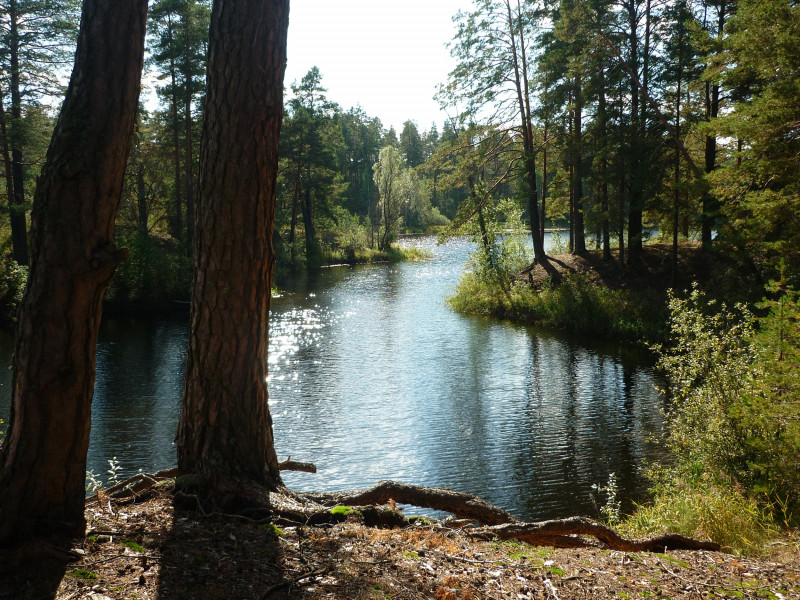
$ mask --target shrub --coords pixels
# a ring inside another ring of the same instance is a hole
[[[6,329],[12,329],[17,319],[17,315],[26,283],[28,272],[28,268],[17,263],[9,254],[5,254],[0,260],[0,326]]]
[[[138,233],[120,242],[129,248],[129,257],[121,263],[109,288],[106,299],[112,306],[120,308],[159,309],[171,308],[175,300],[188,300],[191,282],[191,257],[180,248],[168,242]]]
[[[770,313],[759,320],[741,304],[731,309],[709,300],[695,287],[686,298],[669,297],[671,345],[657,347],[660,368],[668,375],[671,404],[668,413],[668,442],[674,461],[669,468],[655,470],[654,504],[638,510],[628,522],[632,528],[647,531],[660,527],[709,538],[740,552],[754,552],[774,530],[776,520],[789,527],[796,524],[800,507],[800,421],[798,413],[800,338],[797,334],[798,308],[796,295],[786,290],[774,301],[767,302]]]

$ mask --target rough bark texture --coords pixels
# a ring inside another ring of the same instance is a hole
[[[195,225],[195,255],[191,325],[183,401],[177,436],[179,469],[182,473],[199,475],[207,501],[232,507],[240,501],[230,491],[254,485],[273,489],[281,484],[267,400],[267,331],[272,275],[275,258],[272,237],[278,156],[278,144],[283,108],[283,88],[288,20],[288,0],[216,0],[213,8],[209,43],[207,97],[200,155],[200,186]]]
[[[18,325],[10,426],[0,456],[0,545],[13,543],[22,537],[44,533],[82,534],[84,526],[84,486],[94,380],[95,350],[103,294],[124,252],[115,249],[112,236],[138,100],[145,31],[147,0],[85,0],[73,74],[36,191],[32,215],[31,269]]]

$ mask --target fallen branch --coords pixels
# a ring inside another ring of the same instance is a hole
[[[489,527],[480,528],[467,532],[470,536],[482,539],[510,539],[527,542],[536,545],[554,545],[560,547],[585,547],[597,544],[580,536],[589,536],[595,538],[603,547],[614,550],[629,552],[662,552],[666,550],[704,550],[719,551],[720,545],[712,542],[702,541],[676,534],[664,534],[648,538],[629,540],[624,538],[611,528],[594,520],[583,517],[573,517],[565,519],[553,520],[536,523],[515,522]]]
[[[312,463],[295,461],[291,460],[291,456],[278,464],[280,471],[295,471],[313,473],[317,472],[316,466]]]
[[[314,493],[304,494],[306,498],[327,507],[338,505],[362,506],[384,504],[392,500],[398,503],[453,513],[459,518],[472,519],[491,525],[496,525],[517,521],[514,517],[504,510],[494,506],[476,496],[443,488],[435,488],[390,481],[383,481],[368,489],[351,492]]]
[[[483,539],[497,539],[524,541],[536,545],[545,545],[559,547],[581,547],[598,546],[614,550],[631,552],[677,550],[707,550],[718,551],[721,547],[716,543],[697,540],[676,534],[667,534],[641,539],[625,539],[609,526],[584,517],[577,517],[533,523],[520,521],[505,511],[473,495],[441,488],[433,488],[390,481],[382,481],[371,488],[352,492],[339,492],[316,494],[302,494],[304,498],[324,507],[347,505],[363,511],[365,505],[380,505],[390,501],[453,513],[459,518],[474,519],[487,525],[465,530],[468,536]],[[386,517],[385,513],[393,513],[395,521],[386,524],[390,526],[396,525],[398,516],[407,523],[407,519],[395,511],[381,511],[381,519]],[[312,522],[319,519],[306,512],[304,516]]]

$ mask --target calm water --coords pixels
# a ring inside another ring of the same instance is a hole
[[[425,238],[414,243],[432,247],[434,259],[423,263],[330,268],[286,283],[283,295],[273,301],[270,348],[270,399],[278,457],[315,462],[318,474],[285,473],[285,483],[297,489],[334,490],[364,487],[383,479],[449,487],[477,494],[519,516],[532,519],[595,513],[590,494],[592,483],[603,483],[615,471],[627,499],[640,496],[644,486],[637,469],[657,452],[647,440],[663,429],[656,379],[646,358],[614,345],[599,345],[551,332],[455,314],[444,303],[457,284],[471,245],[461,240],[437,247]],[[173,438],[178,415],[187,332],[187,317],[152,320],[110,320],[104,324],[98,349],[98,367],[89,468],[105,476],[108,459],[116,455],[125,473],[157,470],[175,464]],[[8,373],[3,373],[0,415],[7,419],[9,388]],[[0,359],[10,363],[11,340],[0,340]]]

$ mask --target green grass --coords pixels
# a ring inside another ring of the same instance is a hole
[[[387,250],[382,251],[372,248],[361,248],[349,251],[344,249],[330,250],[323,251],[321,263],[326,265],[347,264],[365,264],[387,262],[413,262],[431,259],[431,254],[428,250],[416,248],[403,248],[396,246],[392,246]]]
[[[458,312],[488,316],[525,323],[530,323],[567,331],[609,339],[639,341],[654,341],[663,339],[666,331],[667,314],[665,298],[655,293],[614,290],[589,282],[585,276],[572,275],[565,278],[560,285],[537,290],[522,282],[515,282],[506,290],[485,281],[472,273],[467,273],[462,279],[454,296],[449,299],[450,305]]]
[[[705,475],[690,479],[682,479],[673,474],[671,479],[654,487],[655,495],[652,503],[640,507],[618,527],[622,534],[634,537],[654,535],[666,532],[676,533],[700,539],[706,539],[720,544],[724,550],[745,555],[758,555],[763,551],[765,544],[777,534],[778,530],[769,511],[762,505],[727,483],[716,481],[710,476]]]
[[[143,547],[137,543],[133,541],[124,541],[119,544],[126,547],[133,551],[140,553],[144,553],[145,551]]]

